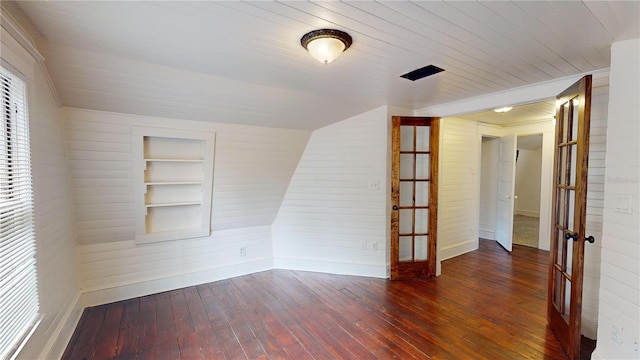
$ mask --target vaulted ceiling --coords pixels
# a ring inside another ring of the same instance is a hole
[[[615,41],[639,37],[640,1],[616,2],[594,1],[468,2],[404,1],[374,2],[296,1],[202,2],[22,1],[9,3],[3,2],[11,15],[44,41],[40,48],[46,58],[46,65],[64,106],[173,118],[291,128],[315,129],[383,105],[413,110],[588,72],[609,67],[611,44]],[[313,59],[300,45],[302,35],[318,28],[334,28],[348,32],[353,38],[353,46],[332,64],[324,65]],[[447,70],[434,76],[413,82],[400,78],[400,74],[431,64]]]

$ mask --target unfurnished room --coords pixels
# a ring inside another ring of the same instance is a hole
[[[0,142],[0,357],[13,359],[640,359],[640,1],[1,1],[0,83],[2,94],[2,132]]]

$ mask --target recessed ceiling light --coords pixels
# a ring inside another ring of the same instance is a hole
[[[505,113],[511,110],[513,108],[511,107],[500,107],[502,108],[497,108],[492,111],[494,111],[501,114]]]

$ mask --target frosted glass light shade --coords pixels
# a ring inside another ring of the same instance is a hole
[[[323,63],[327,64],[331,62],[341,55],[345,48],[345,44],[341,41],[335,38],[320,38],[313,40],[307,45],[307,49],[312,56],[319,61]]]
[[[339,30],[327,29],[320,29],[305,34],[301,39],[301,44],[314,58],[323,63],[327,64],[331,62],[341,55],[345,50],[349,48],[352,42],[352,39],[350,35]]]
[[[495,112],[500,113],[505,113],[511,110],[513,108],[508,106],[507,107],[503,107],[494,109]]]

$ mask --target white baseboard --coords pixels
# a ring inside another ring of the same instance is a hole
[[[306,259],[288,258],[274,258],[274,268],[278,269],[307,271],[327,273],[331,274],[348,275],[382,278],[387,278],[386,265],[361,264],[343,263],[320,261]]]
[[[147,280],[99,289],[94,289],[84,292],[81,297],[81,302],[84,307],[94,306],[172,290],[201,284],[259,272],[273,269],[273,261],[269,258],[218,268],[208,269],[190,273],[174,275],[159,279]]]
[[[441,247],[440,252],[438,259],[441,261],[449,259],[463,254],[468,252],[473,251],[478,249],[478,239],[471,239],[465,241],[459,242],[454,244]]]
[[[587,317],[583,314],[581,328],[581,334],[590,339],[597,339],[597,330],[598,322],[597,318],[593,318]]]
[[[606,358],[599,355],[597,347],[592,354],[591,356],[591,360],[606,360]]]
[[[523,216],[539,218],[540,216],[539,212],[537,211],[518,210],[514,210],[514,215],[523,215]]]
[[[57,326],[51,335],[48,341],[40,354],[39,359],[58,359],[62,358],[64,352],[74,332],[83,312],[84,308],[80,302],[81,293],[77,293],[76,295],[69,305]]]
[[[495,240],[495,231],[483,229],[479,229],[479,237],[485,239],[491,240]]]

